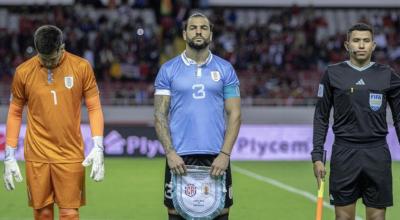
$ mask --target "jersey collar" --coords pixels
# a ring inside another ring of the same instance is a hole
[[[345,61],[349,66],[358,71],[360,71],[360,72],[365,70],[369,68],[373,65],[375,64],[375,62],[371,62],[368,64],[362,67],[358,67],[354,65],[349,61],[351,60],[346,60],[348,61]]]
[[[181,54],[181,58],[184,63],[188,66],[193,65],[203,66],[204,65],[208,65],[211,61],[213,57],[212,53],[211,52],[210,50],[209,53],[209,54],[206,60],[204,60],[206,61],[200,64],[196,64],[198,63],[192,59],[188,58],[186,55],[186,50]]]

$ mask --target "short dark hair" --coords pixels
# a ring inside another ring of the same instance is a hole
[[[43,25],[36,30],[34,34],[34,44],[37,51],[38,52],[42,54],[50,54],[59,49],[60,47],[63,43],[63,34],[61,30],[57,27],[52,25]]]
[[[200,12],[195,12],[189,16],[183,23],[182,27],[186,32],[188,22],[190,18],[197,17],[201,17],[207,19],[209,23],[211,33],[213,30],[213,26],[214,26],[211,22],[207,16]]]
[[[352,26],[352,27],[348,29],[347,34],[347,40],[351,39],[350,38],[351,33],[354,31],[369,31],[371,33],[372,37],[373,40],[374,36],[374,32],[373,29],[370,25],[363,23],[358,23]]]

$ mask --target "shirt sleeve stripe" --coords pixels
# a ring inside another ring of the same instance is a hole
[[[165,95],[170,96],[171,94],[170,90],[164,89],[156,89],[155,94],[156,95]]]

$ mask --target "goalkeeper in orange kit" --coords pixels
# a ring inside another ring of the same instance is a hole
[[[34,42],[37,55],[18,66],[13,79],[11,100],[7,119],[4,182],[7,191],[15,188],[13,178],[18,182],[22,181],[22,177],[14,155],[18,140],[24,105],[28,107],[26,136],[24,143],[24,152],[26,163],[26,174],[29,204],[34,210],[34,219],[53,219],[53,203],[58,204],[60,219],[79,219],[79,207],[85,204],[85,171],[83,166],[92,165],[91,177],[96,181],[100,181],[104,178],[103,137],[104,120],[100,102],[99,93],[93,70],[88,61],[65,51],[62,31],[57,27],[50,25],[45,25],[38,28],[34,34]],[[81,102],[83,98],[87,107],[94,146],[88,157],[84,160],[84,147],[80,129],[81,109]]]

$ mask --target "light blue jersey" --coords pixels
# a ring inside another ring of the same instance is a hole
[[[181,55],[174,58],[162,65],[158,73],[155,83],[156,95],[171,95],[171,101],[169,115],[170,120],[169,123],[172,141],[175,149],[179,155],[198,154],[218,154],[222,147],[225,133],[224,104],[224,100],[228,98],[240,97],[239,88],[239,81],[235,72],[231,64],[225,60],[210,53],[206,61],[203,65],[198,65],[186,56],[184,51]]]

